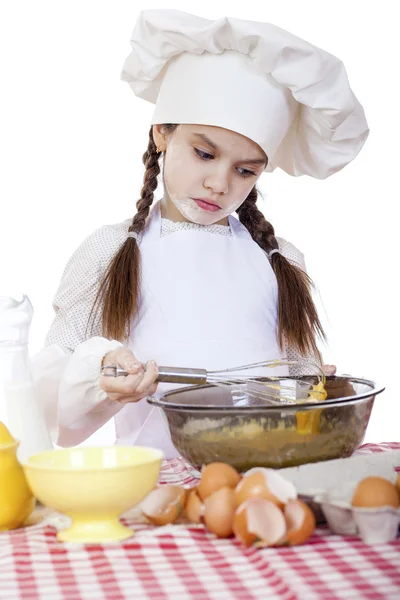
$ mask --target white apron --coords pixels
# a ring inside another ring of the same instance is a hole
[[[132,332],[128,345],[138,359],[144,362],[154,358],[159,365],[202,368],[215,370],[282,357],[276,338],[277,316],[277,281],[269,262],[264,252],[253,240],[244,226],[235,217],[228,217],[232,236],[226,236],[195,229],[181,230],[161,237],[161,218],[159,202],[152,211],[140,246],[142,265],[142,299],[138,318],[132,324]],[[150,406],[145,399],[137,403],[129,403],[115,416],[117,444],[140,445],[157,447],[164,451],[166,457],[171,458],[177,455],[169,435],[167,423],[161,409]],[[266,375],[287,374],[286,366],[262,372]],[[157,392],[178,387],[170,384],[159,384]]]

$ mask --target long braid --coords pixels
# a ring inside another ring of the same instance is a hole
[[[158,152],[153,138],[152,129],[150,127],[148,147],[142,157],[142,161],[145,167],[144,182],[141,191],[141,195],[136,204],[137,212],[133,218],[129,231],[139,233],[143,231],[154,197],[154,192],[157,187],[157,177],[160,172],[159,158],[161,153]],[[133,238],[127,238],[133,240],[135,244],[137,242]]]
[[[92,325],[99,309],[102,308],[102,335],[108,338],[122,340],[129,336],[131,319],[138,312],[141,275],[140,251],[136,239],[129,236],[119,249],[109,264],[105,272],[89,318],[89,322],[93,316]],[[136,204],[137,211],[129,228],[129,232],[141,233],[144,229],[149,212],[154,199],[154,192],[157,187],[157,177],[160,172],[159,160],[160,154],[157,150],[151,128],[149,134],[148,147],[142,158],[145,169],[144,180],[139,199]]]
[[[312,298],[311,291],[313,284],[309,276],[299,268],[292,264],[280,253],[274,253],[271,258],[271,265],[277,278],[278,290],[278,341],[282,350],[285,339],[289,345],[296,347],[303,356],[310,353],[316,356],[320,356],[315,337],[326,338]],[[280,249],[273,226],[267,221],[256,205],[258,194],[255,186],[249,194],[245,201],[237,211],[240,220],[250,233],[255,242],[267,253],[274,249]]]
[[[253,187],[243,204],[239,208],[237,211],[240,220],[250,233],[255,241],[267,252],[269,252],[273,249],[279,249],[278,243],[275,237],[275,232],[273,226],[265,218],[263,214],[259,210],[256,205],[258,194],[256,187]]]

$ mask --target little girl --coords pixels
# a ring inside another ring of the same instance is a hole
[[[325,336],[311,296],[311,285],[301,252],[288,242],[275,236],[274,229],[258,209],[256,183],[264,171],[271,172],[278,166],[292,176],[306,175],[323,179],[345,167],[359,152],[369,134],[362,107],[350,89],[343,64],[337,58],[270,24],[225,18],[212,21],[174,10],[149,10],[141,13],[131,39],[132,50],[123,67],[122,77],[139,97],[155,104],[147,149],[142,158],[145,166],[144,182],[134,218],[98,229],[82,243],[69,261],[54,300],[55,318],[42,351],[34,358],[34,373],[47,422],[57,445],[68,446],[80,443],[114,417],[117,443],[157,446],[169,457],[176,455],[161,413],[146,402],[146,397],[156,392],[157,365],[199,367],[211,370],[272,359],[319,356],[316,338]],[[130,373],[125,377],[104,377],[101,367],[118,364]],[[162,158],[164,197],[152,205]],[[288,373],[280,366],[274,373]]]

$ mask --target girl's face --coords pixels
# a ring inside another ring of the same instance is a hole
[[[240,134],[223,128],[200,125],[180,125],[171,133],[163,137],[161,125],[153,126],[153,134],[157,146],[164,151],[164,179],[165,195],[162,202],[164,216],[178,219],[181,215],[185,220],[204,225],[218,223],[223,224],[227,223],[227,216],[235,211],[242,204],[264,170],[268,159],[264,152],[256,143]]]

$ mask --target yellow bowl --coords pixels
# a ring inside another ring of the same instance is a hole
[[[69,516],[73,522],[69,528],[58,533],[58,540],[85,543],[94,543],[114,541],[125,539],[133,535],[133,530],[126,527],[118,520],[120,515],[137,504],[150,493],[157,483],[163,457],[163,453],[155,449],[144,447],[133,447],[112,446],[108,447],[87,447],[45,451],[34,455],[23,465],[28,483],[33,493],[43,504]]]

